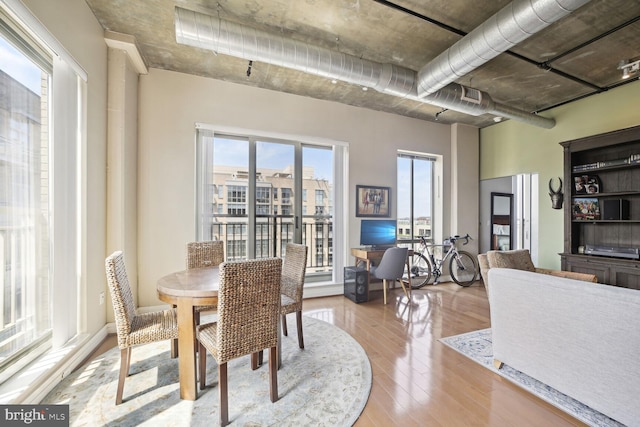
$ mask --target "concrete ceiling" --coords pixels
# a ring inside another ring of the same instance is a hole
[[[344,82],[333,83],[326,78],[256,61],[252,64],[251,75],[247,77],[248,61],[177,43],[174,24],[175,6],[206,14],[375,62],[392,64],[417,71],[509,3],[503,0],[217,0],[85,0],[104,29],[134,36],[148,67],[175,71],[356,106],[441,123],[464,123],[482,128],[494,124],[494,114],[474,116],[413,100],[400,98]],[[640,73],[625,81],[618,67],[620,60],[640,60],[640,0],[593,0],[574,12],[462,77],[455,82],[487,92],[494,101],[527,112],[540,112],[636,80]]]

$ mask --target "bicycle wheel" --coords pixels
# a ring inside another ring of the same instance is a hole
[[[431,264],[424,255],[417,253],[412,256],[411,271],[411,285],[412,289],[419,289],[426,285],[429,281],[431,277],[432,273],[432,269]]]
[[[453,256],[450,261],[449,268],[450,275],[454,282],[461,286],[466,287],[470,286],[476,279],[478,269],[474,258],[470,253],[463,251],[458,251],[458,256]]]

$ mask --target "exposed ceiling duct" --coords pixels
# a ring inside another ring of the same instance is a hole
[[[572,12],[591,0],[514,0],[448,49],[443,52],[421,69],[418,74],[418,93],[420,97],[430,95],[504,52]]]
[[[418,96],[416,71],[391,64],[383,64],[286,38],[281,35],[270,33],[247,26],[213,17],[208,15],[176,7],[175,12],[175,23],[176,39],[178,43],[210,50],[218,53],[254,61],[259,61],[375,89],[380,92],[430,104],[476,116],[484,114],[491,114],[516,120],[544,128],[552,128],[555,124],[555,120],[495,103],[488,94],[474,89],[451,83],[431,95],[423,97]]]

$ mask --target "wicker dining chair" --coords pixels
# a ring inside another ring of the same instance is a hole
[[[251,354],[251,369],[257,369],[258,352],[269,348],[269,368],[270,398],[273,403],[278,399],[277,382],[277,368],[278,318],[280,306],[280,288],[282,261],[279,257],[263,259],[223,263],[220,267],[220,282],[218,294],[218,321],[197,326],[197,335],[199,343],[199,369],[200,389],[204,389],[206,381],[206,349],[210,352],[218,364],[218,375],[220,424],[223,426],[229,423],[228,396],[227,362],[238,357]]]
[[[177,314],[175,309],[147,313],[137,314],[126,270],[122,251],[117,251],[106,258],[105,264],[107,281],[114,309],[118,345],[120,349],[120,369],[116,397],[116,405],[121,404],[125,379],[129,374],[132,346],[166,340],[178,340]]]
[[[187,248],[186,265],[187,269],[218,266],[224,261],[224,241],[213,241],[191,242],[187,243]],[[196,306],[194,309],[195,324],[200,324],[200,316],[201,312],[218,310],[216,305],[209,305],[207,306]]]
[[[298,341],[299,347],[303,350],[304,344],[302,326],[302,306],[304,281],[306,272],[307,254],[307,247],[301,244],[287,243],[282,272],[281,285],[281,318],[283,334],[288,336],[286,317],[289,313],[296,313],[296,317]]]

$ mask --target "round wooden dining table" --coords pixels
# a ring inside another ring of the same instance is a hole
[[[181,399],[192,400],[197,399],[196,354],[196,342],[194,306],[217,305],[220,274],[219,267],[205,267],[185,270],[169,274],[159,279],[157,283],[157,292],[160,300],[173,305],[177,307],[178,328],[178,347],[180,394]]]

